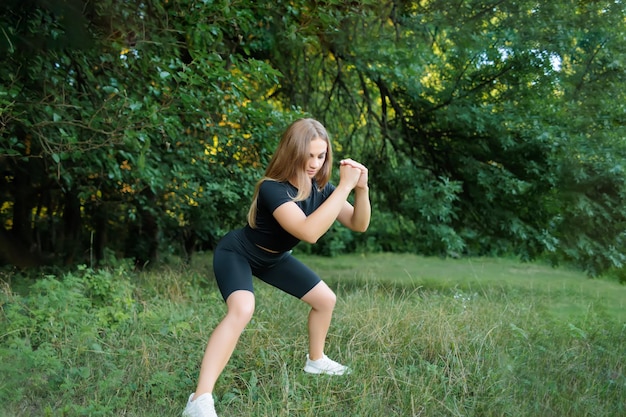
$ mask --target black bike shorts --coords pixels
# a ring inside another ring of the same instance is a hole
[[[221,239],[214,252],[213,267],[218,286],[225,301],[233,291],[244,290],[253,292],[253,276],[297,298],[301,298],[321,281],[320,277],[308,267],[291,255],[291,251],[276,253],[272,253],[260,248],[251,242],[245,235],[242,228],[230,232]]]

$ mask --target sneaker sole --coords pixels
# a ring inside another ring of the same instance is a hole
[[[326,375],[337,376],[341,376],[347,374],[351,373],[350,372],[349,370],[345,370],[340,372],[334,371],[327,371],[316,368],[305,367],[303,370],[307,373],[317,375],[325,374]]]

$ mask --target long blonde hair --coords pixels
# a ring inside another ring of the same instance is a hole
[[[306,166],[308,159],[311,140],[322,139],[327,143],[327,151],[325,161],[315,177],[316,185],[320,190],[327,184],[331,176],[332,162],[332,150],[327,131],[321,123],[311,118],[298,119],[291,124],[283,134],[275,152],[266,169],[264,176],[256,184],[252,202],[247,217],[249,224],[252,228],[256,227],[257,203],[260,186],[264,181],[269,180],[281,182],[294,181],[299,192],[293,197],[293,201],[302,201],[309,197],[311,190],[311,180],[306,172]]]

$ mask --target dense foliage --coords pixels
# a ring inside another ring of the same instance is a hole
[[[153,262],[159,252],[174,251],[189,255],[198,244],[209,249],[226,230],[243,223],[251,190],[285,125],[305,113],[322,120],[332,132],[338,157],[350,156],[369,165],[375,213],[369,233],[357,236],[337,228],[315,250],[325,253],[360,250],[406,251],[443,255],[516,253],[526,259],[547,254],[555,261],[571,261],[592,274],[621,269],[626,261],[626,188],[623,162],[626,158],[625,13],[622,1],[393,1],[157,1],[9,0],[0,5],[0,171],[0,251],[2,262],[19,266],[97,261],[110,256],[135,258],[138,263]]]
[[[211,244],[225,229],[242,220],[252,184],[249,179],[265,161],[280,128],[287,122],[264,100],[265,91],[276,84],[277,72],[262,62],[230,56],[227,41],[220,41],[223,21],[213,17],[224,12],[220,4],[202,6],[193,2],[154,3],[102,2],[16,2],[5,9],[4,17],[12,24],[6,38],[8,58],[3,65],[3,147],[2,152],[3,251],[16,251],[7,261],[20,265],[31,263],[33,258],[23,259],[24,248],[34,247],[37,254],[49,253],[66,262],[83,261],[89,249],[97,260],[105,257],[105,249],[146,262],[155,259],[158,249],[164,250],[174,242],[190,251],[196,239]]]

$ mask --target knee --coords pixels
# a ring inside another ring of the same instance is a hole
[[[255,308],[255,300],[253,294],[249,293],[247,294],[237,296],[231,295],[227,302],[228,308],[227,317],[237,322],[241,325],[247,325],[252,318]]]
[[[337,298],[335,293],[331,290],[329,290],[328,294],[326,294],[324,299],[324,303],[328,309],[333,310],[336,304]]]
[[[314,309],[319,310],[326,311],[330,311],[334,310],[337,298],[334,292],[329,288],[327,287],[317,295],[311,305]]]
[[[254,313],[254,304],[251,305],[247,304],[238,304],[228,309],[228,315],[242,324],[248,324],[252,320],[252,316]]]

